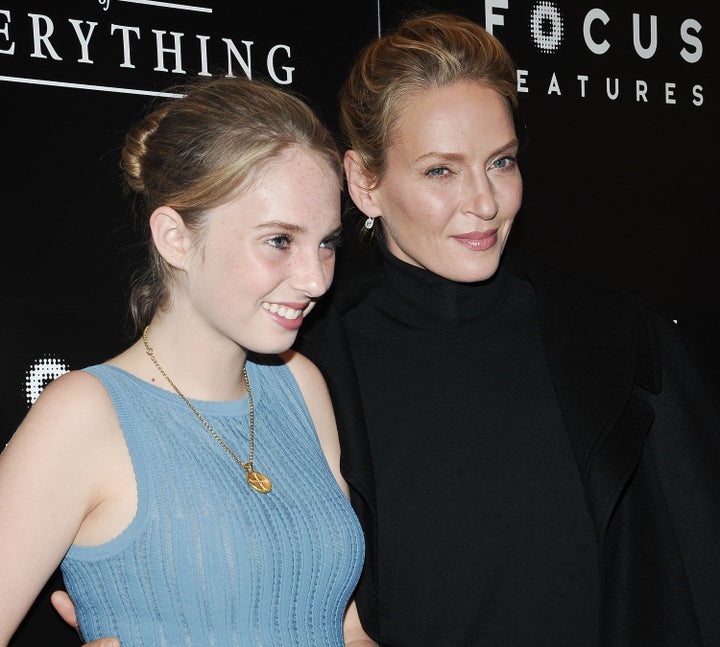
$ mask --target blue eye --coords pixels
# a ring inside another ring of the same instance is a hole
[[[335,250],[342,245],[342,239],[340,235],[336,235],[329,238],[325,240],[321,243],[321,248]]]
[[[285,249],[289,247],[291,242],[291,237],[286,234],[281,234],[270,238],[267,242],[268,244],[276,248]]]
[[[514,165],[516,162],[516,158],[508,155],[500,158],[494,162],[493,161],[493,166],[497,168],[507,168]]]
[[[426,173],[427,176],[432,177],[438,177],[446,175],[449,173],[449,168],[442,166],[434,167],[429,169]]]

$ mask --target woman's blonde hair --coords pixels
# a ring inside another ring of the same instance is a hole
[[[385,173],[386,153],[392,142],[393,129],[403,106],[415,93],[430,88],[448,85],[461,80],[473,81],[494,89],[505,97],[511,110],[515,111],[518,105],[515,67],[507,50],[496,38],[475,22],[450,13],[418,14],[406,20],[395,29],[365,47],[356,60],[340,92],[340,125],[346,147],[354,150],[368,174],[378,182]]]

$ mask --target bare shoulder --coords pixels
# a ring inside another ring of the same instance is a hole
[[[304,355],[292,349],[280,354],[280,356],[291,371],[304,393],[306,387],[321,388],[326,389],[325,381],[318,367],[308,358]]]
[[[60,407],[64,411],[71,413],[82,410],[86,413],[92,413],[94,407],[101,407],[108,402],[109,397],[105,388],[101,381],[92,374],[82,370],[72,370],[51,381],[41,392],[33,408],[51,408]]]
[[[72,370],[61,375],[48,383],[41,393],[38,401],[41,399],[47,400],[51,397],[60,397],[70,395],[79,395],[85,392],[92,393],[94,390],[99,392],[104,390],[102,384],[95,376],[88,372],[83,370]]]
[[[80,370],[73,370],[55,379],[44,388],[19,427],[18,434],[26,429],[31,430],[34,438],[62,438],[64,442],[86,442],[89,436],[97,437],[98,430],[107,429],[112,425],[107,424],[114,418],[114,409],[108,393],[103,385],[95,376]]]
[[[86,371],[71,371],[55,379],[44,388],[0,456],[0,489],[3,493],[0,515],[3,523],[15,529],[14,534],[19,538],[13,547],[18,553],[31,554],[33,559],[44,560],[45,580],[72,542],[95,545],[109,540],[125,528],[135,513],[136,503],[134,476],[127,446],[110,396],[99,379]],[[54,543],[53,551],[42,552]]]
[[[329,465],[336,479],[347,496],[347,487],[340,473],[339,464],[340,449],[335,417],[327,386],[321,372],[313,362],[303,355],[293,350],[280,354],[297,380],[311,416],[322,448]]]
[[[305,401],[321,438],[328,433],[332,436],[337,436],[334,414],[327,386],[320,370],[309,358],[291,349],[281,355],[297,381]]]

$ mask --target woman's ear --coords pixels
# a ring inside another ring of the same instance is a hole
[[[358,156],[354,150],[347,150],[344,156],[344,166],[349,195],[357,208],[364,214],[369,217],[375,218],[382,216],[381,211],[376,199],[376,195],[372,181],[362,164]]]
[[[155,209],[150,217],[149,223],[154,243],[159,253],[169,265],[179,269],[183,269],[190,246],[190,233],[179,213],[170,207],[164,206]]]

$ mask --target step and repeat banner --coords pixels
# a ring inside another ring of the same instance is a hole
[[[129,269],[126,261],[136,250],[123,195],[118,155],[124,134],[152,97],[163,94],[171,84],[198,75],[264,76],[305,96],[332,128],[336,128],[336,95],[345,73],[360,47],[419,6],[455,11],[482,23],[507,46],[517,64],[525,144],[520,159],[526,195],[510,241],[561,268],[633,292],[677,321],[704,357],[712,377],[720,383],[720,253],[720,208],[717,193],[719,18],[717,3],[704,0],[484,0],[421,3],[375,0],[304,2],[164,2],[153,0],[0,0],[0,141],[3,163],[0,181],[5,229],[2,244],[2,334],[0,346],[1,447],[47,382],[63,372],[107,359],[127,345],[125,301]],[[62,584],[57,572],[11,643],[13,647],[78,644],[77,636],[57,619],[48,602],[48,593]],[[353,246],[344,246],[339,271],[352,271]]]

